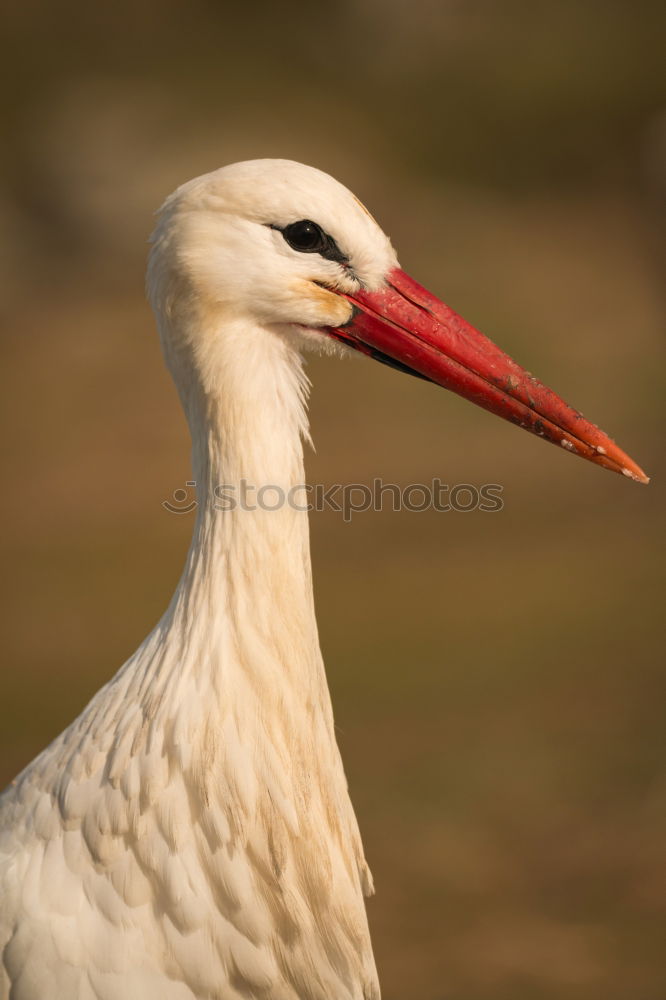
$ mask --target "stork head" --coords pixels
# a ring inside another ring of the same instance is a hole
[[[640,482],[649,481],[640,468],[605,435],[442,302],[401,271],[391,243],[362,203],[345,187],[321,171],[291,161],[266,159],[237,163],[199,177],[177,189],[165,202],[155,231],[148,276],[148,291],[162,329],[179,330],[183,339],[166,338],[165,351],[173,369],[175,357],[210,356],[210,330],[221,332],[239,322],[269,331],[281,342],[322,349],[343,345],[403,371],[445,387],[508,420],[590,461]],[[197,343],[197,331],[206,329],[208,344]]]

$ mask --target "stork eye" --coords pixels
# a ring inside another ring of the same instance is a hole
[[[283,235],[288,244],[294,249],[301,252],[315,253],[325,251],[327,247],[327,237],[321,228],[315,223],[309,220],[302,220],[292,223],[283,229]]]
[[[335,240],[316,223],[311,220],[303,219],[283,227],[269,223],[270,228],[278,230],[291,248],[299,252],[308,253],[318,253],[324,258],[341,264],[345,267],[349,267],[349,259],[339,248]]]

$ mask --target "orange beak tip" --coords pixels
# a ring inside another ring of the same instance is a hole
[[[622,470],[623,475],[639,483],[646,485],[650,483],[650,477],[646,475],[643,471],[639,469],[636,473],[626,468]]]

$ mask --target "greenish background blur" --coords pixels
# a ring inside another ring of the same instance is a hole
[[[261,156],[297,158],[333,173],[367,203],[400,250],[402,264],[614,436],[655,478],[647,489],[578,461],[443,391],[367,362],[313,361],[311,482],[444,482],[503,485],[502,513],[364,513],[347,525],[333,512],[311,517],[318,616],[344,758],[378,892],[369,909],[385,1000],[662,1000],[666,995],[666,817],[661,510],[663,500],[662,237],[666,158],[663,3],[589,0],[542,2],[347,0],[316,4],[122,1],[103,6],[63,0],[51,5],[27,2],[7,10],[2,105],[7,128],[0,185],[2,312],[4,670],[0,708],[0,779],[7,780],[69,721],[142,639],[164,609],[178,578],[193,521],[161,507],[189,477],[187,430],[161,357],[141,284],[152,211],[178,182],[230,161]]]

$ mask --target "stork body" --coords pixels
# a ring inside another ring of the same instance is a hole
[[[283,161],[256,161],[220,170],[180,188],[165,204],[153,241],[148,283],[167,362],[177,384],[193,437],[193,472],[199,495],[196,525],[181,582],[164,617],[137,651],[68,728],[12,784],[0,799],[0,995],[3,1000],[245,1000],[369,1000],[380,997],[363,900],[373,890],[339,755],[313,609],[307,515],[288,503],[275,510],[219,510],[214,501],[218,486],[242,482],[289,490],[304,483],[303,441],[307,436],[302,350],[309,346],[339,349],[339,342],[447,385],[419,350],[435,336],[419,326],[418,344],[402,354],[382,337],[394,336],[398,313],[380,329],[377,318],[402,276],[389,241],[349,191],[319,171]],[[621,463],[637,479],[636,467],[606,437],[600,445],[585,425],[574,449],[602,464]],[[401,300],[402,318],[418,297],[410,285]]]
[[[222,429],[212,424],[195,463],[202,501],[184,576],[167,614],[138,651],[65,733],[19,778],[1,815],[10,830],[1,847],[12,856],[2,878],[12,886],[3,904],[20,917],[19,928],[4,928],[4,964],[15,987],[11,998],[138,998],[166,1000],[196,997],[357,998],[378,996],[363,899],[371,886],[339,756],[313,610],[306,514],[292,510],[224,515],[203,500],[215,484],[232,482],[227,471],[236,465],[253,483],[303,484],[301,431],[303,414],[300,362],[295,352],[278,345],[274,366],[257,372],[257,389],[266,402],[258,419],[250,410],[252,395],[229,396],[245,434],[233,435],[239,450],[228,451]],[[238,329],[239,335],[263,339],[260,331]]]

